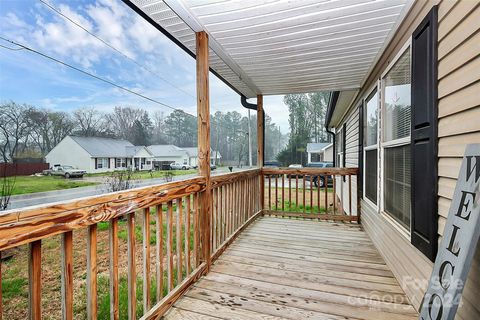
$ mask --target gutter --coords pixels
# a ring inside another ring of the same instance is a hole
[[[339,95],[339,91],[333,91],[330,93],[330,97],[329,102],[327,107],[325,123],[326,132],[332,135],[333,151],[333,165],[335,168],[336,164],[336,139],[335,134],[333,131],[329,130],[329,124],[333,115],[334,110],[338,100]]]

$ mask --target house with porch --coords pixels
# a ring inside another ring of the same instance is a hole
[[[307,143],[307,149],[306,147],[307,155],[307,163],[316,162],[333,162],[333,144],[331,143],[319,143],[309,142],[311,143]]]
[[[150,170],[152,167],[152,155],[146,147],[142,146],[135,146],[128,141],[120,139],[97,137],[89,137],[68,135],[45,156],[46,161],[51,166],[58,165],[71,165],[76,168],[84,170],[88,173],[95,173],[106,172],[131,168],[135,170]]]
[[[124,0],[126,5],[196,59],[199,175],[188,179],[55,204],[4,211],[0,216],[0,252],[28,244],[28,313],[33,320],[42,318],[42,246],[44,240],[61,235],[61,307],[63,318],[74,319],[74,249],[86,258],[83,281],[86,291],[79,303],[86,303],[86,319],[97,319],[99,310],[97,244],[102,238],[97,223],[108,222],[108,301],[111,319],[119,319],[121,311],[129,318],[160,319],[417,319],[442,236],[465,147],[471,143],[480,143],[480,108],[478,96],[480,85],[480,7],[477,1],[423,0],[353,1],[216,1]],[[322,90],[332,91],[326,118],[327,132],[332,133],[335,168],[273,168],[264,166],[264,96]],[[242,105],[257,112],[257,169],[211,176],[209,75],[210,71],[239,94]],[[447,319],[480,319],[480,307],[478,303],[480,247],[471,255],[473,264],[466,276],[462,298],[444,303],[458,312]],[[86,246],[79,249],[72,246],[81,229],[86,237]],[[120,295],[120,275],[126,274],[126,294]],[[120,246],[119,220],[127,231]],[[440,311],[425,319],[446,319]],[[325,187],[316,187],[312,180],[322,178]],[[447,265],[439,278],[455,271]],[[475,182],[475,195],[480,192],[479,181]],[[119,257],[126,258],[121,271]],[[139,245],[137,228],[142,229]],[[152,242],[151,231],[158,235]]]

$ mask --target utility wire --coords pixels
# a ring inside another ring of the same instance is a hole
[[[98,80],[111,85],[122,90],[137,96],[175,111],[181,112],[192,117],[196,118],[196,116],[185,111],[154,99],[120,85],[115,83],[114,82],[96,75],[84,70],[69,64],[65,62],[41,52],[22,44],[4,37],[0,35],[0,39],[1,39],[20,48],[14,48],[8,47],[1,45],[0,46],[10,50],[18,51],[19,50],[26,50],[36,54],[79,72],[83,74],[94,78]],[[226,126],[216,123],[214,124],[228,129]]]
[[[166,83],[185,94],[196,100],[196,97],[184,90],[175,85],[165,78],[160,75],[149,68],[139,63],[135,60],[122,52],[118,49],[92,32],[90,31],[79,23],[75,21],[71,18],[64,14],[54,6],[43,0],[38,0],[43,4],[62,17],[83,30],[87,33],[95,38],[101,42],[105,45],[113,50],[136,65],[148,72],[158,77]]]

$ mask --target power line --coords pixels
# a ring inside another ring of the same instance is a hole
[[[184,90],[175,85],[160,75],[149,68],[139,63],[135,60],[122,52],[118,49],[92,32],[90,31],[79,23],[75,21],[71,18],[64,14],[55,7],[47,2],[43,0],[38,0],[43,4],[62,17],[83,30],[87,33],[95,38],[116,52],[132,62],[141,68],[155,75],[168,84],[178,90],[196,100],[196,97]]]
[[[83,74],[94,78],[98,80],[111,85],[115,87],[142,98],[170,109],[174,111],[182,112],[183,114],[191,116],[196,118],[196,116],[185,111],[154,99],[115,83],[114,82],[96,75],[60,60],[15,41],[6,38],[0,35],[0,39],[1,39],[20,48],[12,48],[1,45],[0,46],[10,50],[18,51],[21,50],[26,50],[36,54],[79,72]],[[216,123],[213,125],[217,125],[226,128],[228,127]]]

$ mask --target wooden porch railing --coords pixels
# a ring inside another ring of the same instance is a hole
[[[274,169],[264,168],[213,176],[210,179],[212,197],[208,219],[202,218],[200,195],[208,188],[206,178],[200,177],[155,186],[139,188],[62,203],[8,211],[0,214],[0,254],[6,250],[28,244],[29,315],[31,319],[41,319],[42,315],[42,242],[57,235],[61,236],[60,260],[61,278],[61,306],[63,319],[74,319],[74,284],[76,279],[73,272],[79,252],[74,252],[74,244],[86,236],[86,248],[80,248],[86,259],[85,280],[87,313],[87,319],[98,319],[98,294],[99,288],[98,274],[100,237],[98,227],[101,223],[108,226],[108,258],[110,319],[118,319],[120,315],[120,275],[126,274],[128,318],[135,319],[140,315],[142,319],[153,319],[163,315],[178,298],[208,270],[208,263],[214,262],[243,229],[247,227],[255,218],[262,214],[350,221],[359,221],[359,216],[352,214],[352,179],[359,171],[353,168],[305,169]],[[348,215],[341,208],[346,207],[339,202],[335,195],[339,179],[348,187]],[[127,262],[126,271],[119,274],[119,256],[125,256]],[[324,178],[325,187],[315,187],[314,180]],[[203,244],[210,246],[210,258],[204,257]],[[210,228],[207,232],[201,222],[208,220]],[[2,297],[0,293],[0,320],[2,312]]]
[[[259,192],[260,169],[231,174],[219,175],[211,178],[213,195],[210,240],[203,239],[199,203],[200,194],[206,190],[206,179],[201,177],[154,186],[135,189],[62,203],[9,211],[0,214],[0,252],[23,245],[28,245],[29,267],[29,314],[31,319],[42,319],[42,240],[61,234],[60,262],[61,270],[61,306],[63,319],[73,319],[74,258],[73,243],[78,240],[76,230],[86,230],[86,287],[87,319],[98,319],[98,289],[97,268],[99,263],[97,254],[99,242],[97,224],[107,222],[109,231],[109,248],[110,319],[118,319],[120,314],[119,256],[126,253],[120,252],[119,239],[119,225],[125,226],[127,250],[128,319],[136,319],[138,314],[137,295],[137,281],[141,283],[143,319],[156,318],[164,313],[183,292],[205,272],[207,260],[214,261],[233,240],[238,232],[254,219],[261,211]],[[201,243],[211,244],[211,260],[202,257]],[[2,297],[0,293],[0,320],[2,317]],[[140,235],[141,248],[136,244]]]
[[[262,173],[264,177],[266,190],[265,195],[264,209],[264,214],[283,216],[293,216],[307,218],[318,218],[328,220],[355,221],[359,221],[359,210],[353,206],[353,200],[357,197],[357,193],[353,191],[352,185],[353,177],[357,181],[358,168],[302,168],[298,169],[290,168],[263,168]],[[358,198],[356,203],[359,204]]]

